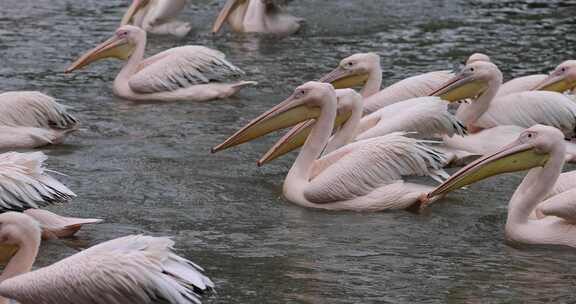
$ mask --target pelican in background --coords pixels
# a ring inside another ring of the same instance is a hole
[[[558,66],[548,75],[547,75],[532,89],[539,90],[553,91],[561,93],[568,91],[576,92],[576,60],[567,60],[562,63]]]
[[[466,166],[456,173],[433,191],[426,195],[425,199],[432,199],[462,187],[501,173],[520,171],[531,169],[513,195],[509,203],[507,220],[505,229],[507,240],[514,243],[541,245],[560,245],[576,247],[576,190],[567,191],[561,194],[546,198],[555,185],[564,165],[565,145],[564,136],[558,129],[548,126],[536,125],[522,132],[516,140],[498,151],[487,155]],[[538,214],[538,218],[530,218],[534,211]]]
[[[127,62],[114,80],[113,90],[115,95],[125,99],[137,101],[204,101],[229,97],[246,86],[256,84],[252,81],[244,81],[226,82],[233,78],[238,78],[244,75],[244,72],[227,61],[224,54],[218,51],[201,46],[185,46],[173,48],[144,59],[144,55],[146,43],[146,32],[138,27],[126,25],[119,28],[110,39],[85,54],[72,64],[66,71],[68,73],[101,59],[111,57],[127,60]]]
[[[410,77],[395,83],[388,87],[381,90],[382,80],[382,71],[379,54],[373,53],[357,53],[342,60],[336,69],[322,77],[319,81],[331,83],[336,89],[362,86],[361,93],[364,98],[364,112],[367,114],[377,111],[379,109],[397,102],[417,97],[427,96],[437,88],[448,80],[454,76],[450,71],[436,71]]]
[[[182,37],[187,35],[191,29],[190,23],[175,20],[179,13],[186,7],[187,0],[132,0],[132,4],[126,12],[122,19],[121,26],[126,25],[133,25],[141,28],[149,33],[158,34],[168,34]]]
[[[39,251],[41,230],[38,224],[31,218],[21,213],[9,212],[0,215],[0,245],[17,247],[17,252],[9,262],[0,276],[0,304],[7,304],[10,298],[22,304],[33,304],[38,303],[51,304],[104,303],[136,303],[149,304],[153,303],[192,304],[200,303],[201,295],[213,289],[214,285],[210,279],[203,274],[202,268],[173,252],[174,242],[168,238],[137,235],[128,236],[109,241],[92,247],[47,267],[32,271],[31,270]]]
[[[455,136],[443,139],[450,148],[463,149],[473,153],[485,154],[503,146],[526,128],[539,124],[551,125],[561,130],[567,138],[574,136],[576,125],[576,105],[571,99],[560,93],[545,91],[528,91],[497,96],[497,93],[502,82],[502,75],[497,66],[492,63],[480,61],[469,64],[456,76],[432,94],[453,100],[450,92],[456,92],[458,99],[474,98],[471,103],[461,104],[455,116],[464,123],[469,131],[476,134],[467,137]],[[574,151],[572,146],[569,151]]]
[[[66,137],[71,133],[77,131],[79,127],[79,123],[76,118],[67,112],[66,106],[59,104],[51,97],[39,92],[31,91],[14,91],[12,92],[5,92],[0,94],[0,150],[24,149],[35,148],[51,144],[57,144],[63,142]]]
[[[31,210],[41,207],[63,203],[76,196],[72,191],[51,176],[47,174],[43,164],[47,158],[42,152],[24,153],[11,152],[0,154],[0,212],[15,211],[21,211],[36,219],[43,226],[43,234],[46,238],[63,237],[69,237],[75,234],[84,224],[92,224],[101,222],[101,219],[87,219],[63,217],[45,210]]]
[[[274,34],[282,36],[290,35],[298,31],[301,26],[302,19],[293,16],[285,12],[283,7],[287,1],[285,0],[226,0],[226,3],[216,19],[212,29],[213,33],[219,32],[226,20],[233,31],[243,33],[263,33]]]
[[[445,160],[444,155],[436,151],[421,141],[403,136],[398,133],[353,143],[345,146],[319,158],[332,133],[337,113],[336,94],[331,84],[310,82],[297,88],[289,98],[257,118],[212,150],[214,152],[228,148],[249,138],[255,138],[266,131],[288,127],[311,118],[316,118],[316,122],[284,182],[283,194],[289,201],[305,207],[329,210],[378,211],[393,209],[402,209],[415,203],[423,193],[428,192],[432,187],[402,181],[403,176],[428,176],[439,178],[443,173],[440,168]]]

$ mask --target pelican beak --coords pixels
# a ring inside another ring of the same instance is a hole
[[[302,146],[308,137],[316,120],[312,119],[307,121],[302,122],[295,126],[278,141],[257,163],[258,166],[262,166],[267,163],[272,161]],[[346,122],[351,116],[353,112],[350,111],[339,109],[334,124],[334,129],[336,129]]]
[[[435,91],[430,94],[430,96],[439,96],[440,98],[449,102],[455,102],[469,98],[473,98],[484,92],[488,87],[488,83],[484,81],[475,78],[473,74],[465,72],[460,72],[454,77],[446,82]]]
[[[565,75],[554,75],[552,74],[545,79],[534,88],[534,90],[552,91],[555,92],[563,93],[568,90],[571,90],[576,87],[576,79],[571,79]]]
[[[356,73],[352,70],[348,70],[340,66],[324,76],[317,81],[323,82],[332,84],[335,89],[351,88],[361,86],[365,84],[369,77],[369,73]]]
[[[10,260],[16,253],[19,249],[19,247],[15,245],[1,244],[0,245],[0,265],[7,265]]]
[[[124,15],[121,22],[121,26],[126,25],[131,23],[134,16],[137,12],[148,4],[149,0],[133,0],[132,4],[131,5]]]
[[[428,200],[434,197],[443,195],[447,193],[495,175],[511,172],[521,171],[545,165],[549,158],[549,154],[538,153],[532,145],[516,140],[516,141],[496,152],[482,157],[461,169],[440,185],[426,196]]]
[[[89,51],[82,56],[72,64],[65,70],[65,73],[69,73],[73,71],[83,67],[95,61],[106,58],[117,58],[122,60],[126,60],[131,54],[134,48],[133,44],[129,42],[126,38],[121,38],[115,35],[115,36],[109,39],[95,48]]]
[[[223,8],[220,12],[213,26],[212,31],[214,33],[218,33],[229,16],[236,8],[241,2],[241,0],[227,0]]]
[[[320,113],[320,108],[318,107],[303,104],[301,99],[297,97],[293,95],[273,108],[259,116],[222,143],[211,149],[213,153],[244,143],[260,137],[277,130],[289,127],[299,123],[303,121],[318,117]]]

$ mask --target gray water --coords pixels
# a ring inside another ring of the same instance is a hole
[[[294,158],[289,156],[260,169],[254,163],[277,138],[272,136],[214,155],[208,151],[240,127],[287,96],[295,86],[331,70],[340,59],[356,52],[374,51],[381,54],[386,84],[426,71],[450,68],[475,51],[487,52],[503,71],[506,78],[548,71],[564,59],[574,59],[576,1],[538,0],[495,1],[385,0],[293,0],[291,12],[308,20],[302,33],[282,40],[251,35],[209,35],[210,25],[222,1],[193,1],[181,18],[192,21],[195,30],[183,39],[153,36],[149,38],[149,55],[177,45],[198,44],[219,49],[260,84],[226,100],[198,103],[158,103],[136,104],[115,98],[111,91],[112,82],[121,65],[116,61],[100,62],[70,76],[61,72],[75,57],[112,35],[129,0],[0,0],[0,90],[40,90],[73,107],[72,112],[81,120],[85,129],[62,145],[43,149],[50,157],[47,166],[67,175],[59,178],[79,195],[71,204],[50,209],[63,214],[107,219],[105,224],[85,228],[74,241],[45,242],[37,266],[50,264],[82,248],[124,235],[136,233],[173,236],[181,254],[204,266],[217,285],[218,293],[204,302],[213,303],[576,303],[576,257],[572,250],[512,248],[502,240],[508,200],[524,175],[520,173],[496,177],[460,191],[431,207],[428,213],[418,216],[404,212],[365,214],[306,210],[281,199],[281,183]]]

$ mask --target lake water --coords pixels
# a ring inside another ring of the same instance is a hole
[[[286,157],[260,169],[254,163],[278,137],[272,136],[212,156],[208,150],[262,112],[288,96],[295,86],[316,78],[335,67],[339,60],[353,53],[371,51],[381,54],[386,84],[426,71],[450,68],[475,51],[488,53],[508,78],[549,71],[565,59],[575,59],[576,1],[535,0],[471,1],[409,0],[293,0],[290,11],[308,20],[302,33],[282,40],[254,35],[210,34],[209,29],[222,1],[193,1],[181,18],[191,21],[195,29],[183,39],[153,36],[149,38],[149,55],[177,45],[200,44],[221,50],[259,84],[230,99],[201,103],[156,103],[138,104],[116,99],[110,88],[121,63],[114,61],[100,62],[70,76],[62,72],[71,61],[112,34],[130,0],[0,0],[0,90],[39,90],[61,99],[82,122],[85,130],[71,137],[65,145],[44,149],[49,156],[48,166],[67,175],[59,178],[79,195],[72,203],[50,209],[68,215],[105,218],[106,223],[81,230],[77,240],[44,243],[37,265],[47,265],[74,253],[76,249],[132,233],[174,236],[180,253],[205,267],[208,275],[216,282],[218,293],[205,303],[576,303],[576,256],[573,251],[550,249],[515,249],[504,244],[503,233],[508,200],[524,174],[520,173],[496,177],[455,193],[430,208],[428,213],[418,216],[404,212],[365,214],[308,210],[293,205],[281,199],[281,182],[295,157]]]

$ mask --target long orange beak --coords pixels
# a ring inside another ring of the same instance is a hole
[[[320,113],[320,108],[316,107],[311,107],[305,104],[293,94],[292,96],[258,117],[237,132],[222,143],[211,149],[213,153],[244,143],[268,134],[274,131],[292,126],[303,121],[318,117]]]
[[[351,88],[361,86],[365,84],[369,77],[369,73],[363,73],[357,74],[350,70],[345,69],[339,66],[339,67],[335,69],[318,80],[319,82],[323,82],[332,84],[336,89]]]
[[[549,154],[537,153],[532,145],[517,140],[498,151],[478,159],[457,172],[431,192],[427,194],[426,198],[431,199],[437,196],[441,196],[447,193],[498,174],[527,170],[536,167],[545,165],[549,158]]]
[[[65,71],[65,73],[69,73],[73,71],[83,67],[95,61],[106,58],[116,58],[124,60],[128,58],[132,52],[133,46],[129,43],[127,39],[114,36],[106,41],[95,48],[89,51],[82,56],[69,66]]]
[[[223,8],[220,12],[213,26],[212,31],[214,33],[218,33],[221,29],[224,23],[232,12],[237,7],[240,2],[240,0],[227,0],[224,7]]]
[[[134,16],[137,12],[148,4],[149,0],[133,0],[133,1],[129,8],[124,15],[121,22],[121,25],[131,24],[132,20]]]
[[[439,96],[440,98],[449,102],[455,102],[469,98],[473,98],[484,92],[488,88],[488,84],[484,81],[475,79],[474,75],[460,72],[441,86],[429,95],[432,96]]]
[[[566,75],[550,75],[535,87],[534,90],[552,91],[555,92],[563,93],[566,91],[576,88],[576,77],[573,78]]]

